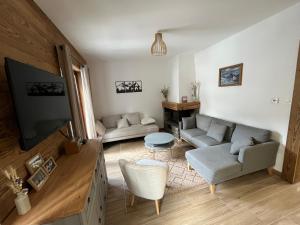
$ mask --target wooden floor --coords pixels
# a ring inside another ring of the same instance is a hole
[[[127,195],[123,187],[123,179],[118,164],[118,160],[121,151],[127,151],[130,147],[135,148],[143,144],[141,140],[117,143],[106,147],[105,155],[109,181],[109,191],[107,208],[106,225],[213,225],[265,225],[270,224],[275,225],[300,225],[300,183],[291,185],[280,179],[277,175],[269,176],[266,171],[262,171],[226,182],[217,186],[216,194],[213,195],[209,193],[208,185],[205,184],[198,187],[193,187],[174,193],[167,193],[162,202],[160,215],[156,216],[154,202],[137,198],[134,207],[128,207]]]

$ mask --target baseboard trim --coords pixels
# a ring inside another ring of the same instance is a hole
[[[282,176],[282,173],[279,171],[273,168],[272,170],[273,174],[274,174],[280,177]]]

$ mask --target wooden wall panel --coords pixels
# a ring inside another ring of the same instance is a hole
[[[283,167],[283,171],[282,175],[284,179],[291,183],[300,182],[300,46],[299,50],[297,66],[295,80],[293,97],[290,118],[286,148]]]
[[[59,69],[55,46],[58,44],[67,44],[71,47],[72,57],[82,64],[86,63],[79,53],[74,49],[70,43],[32,0],[0,0],[0,170],[10,165],[16,166],[19,173],[26,178],[28,174],[24,166],[24,162],[38,152],[47,157],[52,155],[57,159],[64,139],[59,132],[54,133],[45,140],[28,152],[21,152],[18,141],[19,135],[11,98],[9,91],[4,68],[4,57],[9,57],[22,62],[27,63],[44,70],[57,74],[59,73]],[[14,206],[13,200],[14,196],[10,190],[4,185],[5,178],[0,174],[0,223],[7,216]]]

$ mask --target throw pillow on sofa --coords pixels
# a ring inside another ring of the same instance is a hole
[[[155,120],[153,118],[149,117],[146,117],[142,119],[141,122],[142,125],[146,125],[155,124]]]
[[[190,129],[192,129],[196,127],[196,122],[195,117],[182,117],[182,126],[183,130]]]
[[[232,143],[230,151],[230,153],[235,155],[239,154],[241,148],[249,146],[251,146],[255,145],[254,138],[245,138],[238,140]]]
[[[98,120],[97,120],[95,124],[95,125],[97,136],[104,136],[106,129],[104,125]]]
[[[119,120],[117,124],[117,128],[120,129],[121,128],[125,128],[129,127],[129,126],[128,122],[126,118],[123,118]]]
[[[103,125],[108,129],[111,128],[117,128],[117,124],[119,120],[120,118],[121,120],[121,115],[113,115],[109,116],[106,116],[102,118]]]
[[[197,128],[198,128],[207,132],[212,122],[212,118],[208,116],[204,115],[196,114],[196,124]]]
[[[211,124],[208,130],[207,135],[207,136],[212,138],[216,140],[221,143],[223,141],[227,128],[227,126],[221,124],[215,123],[211,123]]]
[[[141,123],[140,115],[137,111],[136,113],[128,113],[123,116],[124,119],[125,117],[128,121],[130,125],[136,125]]]

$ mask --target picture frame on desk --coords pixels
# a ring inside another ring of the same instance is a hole
[[[35,155],[31,158],[25,162],[25,165],[30,174],[32,175],[43,165],[44,161],[44,160],[40,153],[39,153]]]
[[[41,167],[26,181],[37,191],[39,191],[44,185],[48,179],[49,177],[46,171]]]
[[[43,165],[44,170],[46,171],[48,175],[51,175],[55,169],[56,169],[57,165],[53,157],[50,157],[48,160],[47,159]]]

